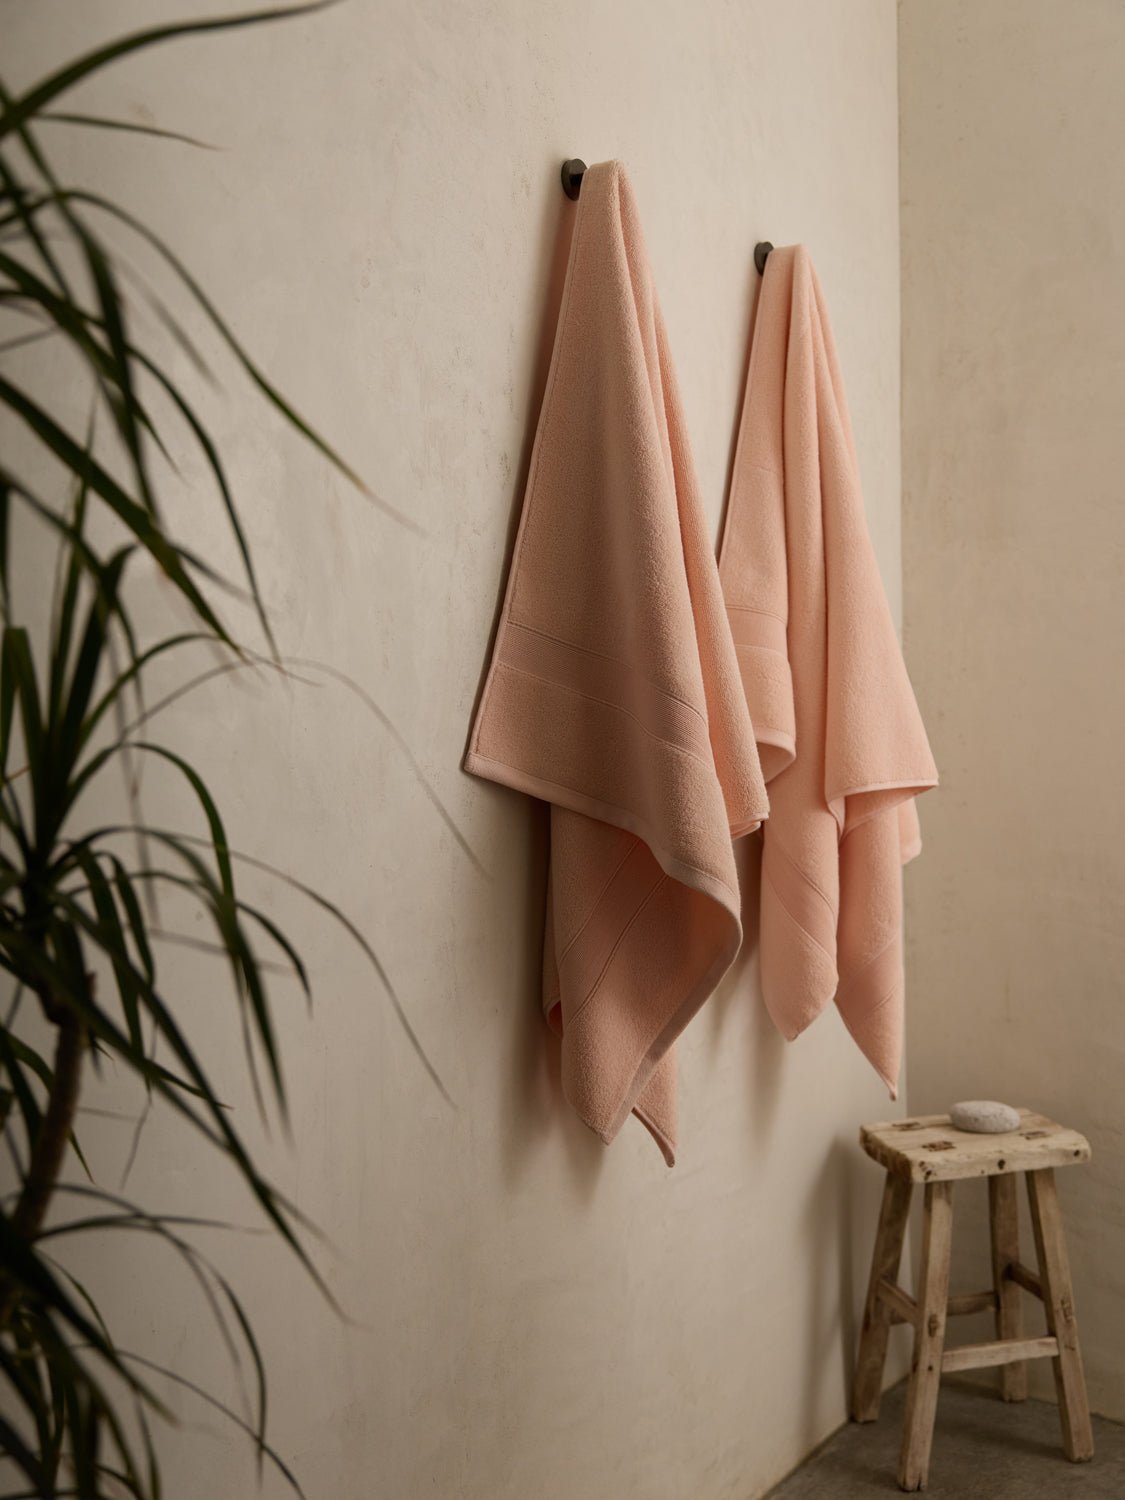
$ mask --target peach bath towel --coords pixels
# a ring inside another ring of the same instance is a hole
[[[854,1040],[895,1095],[901,1058],[903,997],[901,866],[921,849],[914,795],[937,784],[937,773],[904,664],[868,534],[853,440],[836,353],[817,276],[805,248],[797,246],[772,251],[761,290],[720,563],[722,584],[771,802],[763,840],[760,947],[763,996],[777,1027],[792,1040],[834,999]]]
[[[741,943],[740,905],[731,838],[759,827],[768,802],[683,424],[681,408],[632,193],[618,163],[590,167],[582,184],[555,344],[499,631],[464,767],[551,803],[551,851],[544,961],[544,1008],[561,1039],[563,1092],[578,1114],[607,1144],[635,1111],[673,1164],[676,1140],[676,1072],[670,1047],[730,965]]]

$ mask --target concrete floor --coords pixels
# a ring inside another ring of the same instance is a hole
[[[1089,1464],[1069,1464],[1059,1446],[1058,1414],[1055,1405],[1033,1400],[1007,1405],[988,1389],[945,1381],[941,1387],[926,1497],[935,1500],[1125,1500],[1125,1426],[1094,1417],[1095,1457]],[[904,1382],[885,1394],[878,1423],[845,1426],[772,1492],[767,1500],[863,1500],[900,1494],[896,1481],[906,1391]]]

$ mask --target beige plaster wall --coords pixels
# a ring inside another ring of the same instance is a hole
[[[372,938],[456,1104],[449,1110],[423,1074],[361,956],[320,916],[265,880],[250,886],[300,937],[314,973],[315,1012],[278,981],[295,1141],[268,1146],[279,1179],[330,1238],[319,1260],[351,1322],[335,1319],[288,1256],[267,1238],[213,1236],[210,1247],[248,1296],[273,1374],[271,1434],[311,1495],[342,1500],[752,1500],[840,1421],[879,1183],[854,1146],[857,1124],[893,1108],[832,1012],[790,1049],[770,1029],[756,994],[753,952],[694,1024],[684,1045],[682,1161],[670,1175],[639,1125],[607,1151],[562,1110],[536,998],[544,825],[530,801],[463,776],[459,762],[486,653],[533,426],[564,202],[557,180],[562,157],[622,158],[634,182],[663,301],[713,532],[717,534],[739,406],[759,237],[810,244],[834,311],[877,549],[896,608],[899,595],[899,341],[896,14],[891,0],[552,3],[353,0],[313,19],[169,48],[122,66],[78,97],[88,107],[191,131],[225,147],[215,154],[124,138],[52,136],[65,170],[121,195],[174,241],[281,386],[386,498],[425,529],[414,536],[365,503],[253,401],[230,361],[219,359],[224,388],[201,398],[230,455],[282,648],[348,673],[388,714],[481,863],[476,870],[436,814],[399,748],[360,701],[339,685],[217,679],[163,714],[160,729],[196,759],[222,796],[234,844],[296,873],[342,904]],[[194,1290],[172,1264],[119,1241],[75,1254],[129,1342],[225,1389],[224,1365]],[[5,6],[5,71],[15,83],[119,29],[205,7],[194,0],[23,1]],[[159,1111],[147,1125],[127,1189],[149,1203],[254,1222],[240,1193]],[[225,978],[206,956],[175,949],[173,993],[249,1133],[257,1135]],[[173,1500],[254,1493],[249,1447],[185,1395],[171,1395],[186,1426],[166,1444]],[[222,517],[194,460],[172,504],[200,550],[230,559]],[[87,1144],[98,1176],[116,1185],[131,1137],[128,1122],[90,1119]],[[149,815],[193,826],[194,811],[169,778],[148,774]],[[37,375],[81,431],[64,364],[44,350]],[[109,1076],[99,1102],[136,1112],[141,1101]]]
[[[904,0],[899,13],[902,128],[904,557],[907,653],[944,782],[923,809],[926,850],[908,882],[909,1110],[939,1110],[958,1097],[998,1097],[1035,1106],[1088,1133],[1095,1151],[1091,1166],[1059,1175],[1091,1394],[1096,1409],[1125,1418],[1125,1026],[1125,799],[1122,795],[1125,518],[1125,183],[1120,152],[1125,133],[1125,8],[1111,0]],[[986,1244],[982,1197],[959,1203],[959,1276],[979,1285]]]

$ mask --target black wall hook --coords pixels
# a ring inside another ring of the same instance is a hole
[[[567,197],[574,202],[579,198],[582,180],[587,168],[586,164],[578,158],[565,160],[562,165],[561,174],[562,186]]]
[[[759,274],[763,275],[765,270],[767,258],[774,248],[772,243],[763,241],[756,244],[754,252],[754,263]]]

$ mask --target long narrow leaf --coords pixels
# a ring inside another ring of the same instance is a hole
[[[51,327],[45,327],[28,333],[0,341],[0,357],[20,349],[58,336],[59,330]]]
[[[8,776],[7,766],[16,699],[16,677],[10,657],[11,648],[6,626],[0,638],[0,771],[6,783]]]
[[[0,1259],[9,1278],[34,1299],[48,1307],[61,1318],[104,1359],[119,1376],[136,1389],[143,1389],[143,1383],[138,1381],[116,1356],[112,1343],[108,1341],[101,1329],[70,1298],[45,1264],[14,1230],[6,1216],[0,1214]]]
[[[87,715],[83,724],[81,743],[84,747],[108,710],[119,700],[122,693],[135,680],[147,665],[158,657],[183,646],[213,640],[213,635],[201,632],[186,632],[165,638],[143,652],[124,670],[117,676]]]
[[[102,1009],[84,1004],[81,992],[71,986],[62,997],[72,1005],[77,1003],[84,1018],[128,1057],[137,1071],[149,1071],[160,1093],[209,1138],[220,1142],[239,1170],[253,1196],[333,1306],[334,1299],[294,1231],[287,1215],[289,1207],[257,1170],[246,1147],[215,1094],[207,1074],[166,1003],[153,987],[145,988],[145,1005],[190,1081],[196,1086],[201,1103],[212,1121],[213,1130],[174,1088],[169,1087],[158,1071],[152,1075],[147,1059]],[[77,902],[60,892],[55,899],[93,944],[100,945],[101,933],[98,924]],[[176,849],[185,858],[189,855],[181,840],[160,830],[148,829],[149,837]],[[210,879],[205,866],[197,859],[196,868],[202,879]]]
[[[364,495],[399,524],[420,535],[425,535],[425,529],[371,490],[360,477],[285,399],[248,355],[201,286],[165,242],[141,221],[118,205],[100,195],[84,190],[68,190],[61,196],[69,201],[91,204],[129,226],[168,263],[197,302],[245,372],[266,399],[342,474]]]
[[[111,886],[93,857],[85,853],[79,857],[81,867],[86,875],[103,937],[100,946],[112,965],[130,1038],[137,1051],[143,1051],[144,1044],[140,1018],[140,1008],[144,990],[129,959],[124,929],[120,920]]]
[[[110,624],[118,609],[118,595],[123,571],[134,549],[130,546],[122,548],[107,561],[98,580],[98,588],[89,606],[85,627],[67,687],[64,707],[60,693],[61,720],[57,725],[58,770],[68,781],[74,768],[82,742],[82,727],[103,661]]]
[[[408,743],[392,720],[371,695],[352,678],[329,664],[314,659],[295,656],[287,656],[280,659],[279,665],[283,668],[295,667],[321,673],[348,689],[374,716],[390,736],[404,757],[423,792],[459,847],[479,873],[487,875],[484,865],[471,847],[430,782]]]
[[[386,970],[374,949],[354,922],[337,906],[311,887],[271,864],[239,851],[231,850],[229,855],[233,860],[269,874],[297,891],[332,917],[358,945],[372,965],[391,1004],[398,1021],[420,1062],[450,1108],[457,1108],[441,1078],[428,1056],[409,1019]],[[193,835],[179,835],[187,843],[203,843]]]
[[[3,621],[7,623],[9,616],[10,589],[9,584],[9,535],[11,486],[0,476],[0,611]]]
[[[35,1487],[28,1493],[39,1500],[54,1500],[55,1489],[50,1483],[38,1455],[34,1453],[20,1433],[0,1413],[0,1449],[17,1463],[24,1475]]]
[[[156,501],[149,478],[145,442],[146,427],[151,431],[151,422],[139,420],[139,403],[135,392],[126,326],[127,314],[118,290],[112,263],[95,236],[86,231],[75,216],[71,216],[71,223],[83,252],[90,278],[95,288],[101,310],[101,320],[107,334],[117,383],[121,393],[121,432],[130,454],[141,498],[150,515],[157,515]]]
[[[234,902],[236,910],[261,926],[286,957],[285,964],[255,959],[260,970],[273,974],[296,977],[306,1001],[311,1003],[312,993],[307,968],[296,947],[275,922],[256,906],[237,896]],[[193,895],[206,898],[198,881],[165,869],[150,866],[136,871],[128,871],[115,856],[102,851],[101,855],[120,875],[124,889],[130,890],[130,900],[136,902],[136,896],[132,889],[132,883],[152,882],[166,883]],[[182,945],[195,951],[229,959],[230,953],[225,943],[207,941],[194,936],[147,927],[144,941],[157,940]],[[85,892],[83,888],[70,888],[69,893],[74,897]]]
[[[0,1027],[0,1064],[11,1081],[14,1095],[23,1115],[29,1150],[38,1135],[42,1113],[24,1074],[25,1069],[33,1073],[48,1092],[52,1086],[53,1070],[43,1057],[5,1027]],[[87,1176],[92,1175],[76,1134],[72,1131],[69,1137],[70,1144]]]
[[[69,664],[74,618],[84,558],[94,556],[85,545],[83,534],[85,524],[88,489],[85,479],[81,478],[77,482],[71,530],[79,545],[59,549],[66,563],[61,588],[53,615],[48,717],[53,722],[60,721],[62,694]],[[88,453],[93,452],[94,424],[92,415],[85,446]]]
[[[270,8],[223,17],[171,24],[153,28],[121,38],[79,58],[39,82],[7,107],[0,123],[0,138],[18,129],[34,119],[50,101],[68,90],[90,74],[132,53],[178,37],[230,29],[300,16],[327,8],[337,0],[312,0],[312,2],[283,8]]]
[[[145,979],[151,984],[155,982],[156,972],[143,914],[126,870],[116,856],[110,856],[115,888],[129,927]]]
[[[257,1341],[242,1303],[228,1281],[206,1255],[176,1231],[181,1228],[234,1231],[237,1227],[223,1221],[187,1215],[151,1214],[140,1209],[119,1195],[79,1185],[62,1184],[59,1188],[60,1195],[87,1197],[114,1206],[115,1213],[88,1215],[53,1226],[39,1235],[39,1242],[76,1233],[83,1234],[93,1230],[139,1232],[154,1235],[170,1246],[192,1274],[207,1303],[232,1363],[240,1376],[244,1372],[240,1352],[216,1291],[225,1301],[241,1332],[255,1370],[258,1415],[257,1435],[264,1440],[266,1425],[266,1378]],[[254,1234],[255,1230],[239,1229],[239,1233]]]
[[[12,203],[11,222],[19,225],[23,236],[34,248],[40,260],[53,279],[56,287],[68,297],[71,295],[71,288],[58,259],[54,254],[47,238],[41,231],[36,219],[39,206],[35,198],[24,191],[15,178],[4,156],[0,152],[0,185],[3,189],[3,199]],[[0,119],[6,118],[8,97],[6,90],[0,82],[0,103],[5,107]]]
[[[0,481],[7,485],[10,494],[22,500],[35,515],[66,541],[68,550],[78,558],[85,573],[94,581],[99,577],[105,565],[104,561],[86,542],[81,531],[75,524],[56,512],[30,489],[22,480],[0,465]]]
[[[24,1072],[25,1064],[38,1074],[39,1070],[28,1058],[20,1056],[20,1050],[24,1045],[4,1028],[0,1028],[0,1064],[9,1081],[12,1093],[22,1116],[29,1151],[39,1134],[42,1112],[39,1104]],[[27,1048],[45,1072],[45,1084],[49,1087],[52,1074],[49,1067],[44,1060]]]
[[[49,775],[46,751],[45,728],[28,633],[23,627],[4,627],[2,660],[4,675],[11,674],[29,768],[35,812],[36,839],[42,833],[45,820],[44,807],[45,783]]]
[[[155,516],[155,501],[147,481],[142,455],[138,451],[138,429],[152,437],[167,457],[167,452],[147,411],[138,400],[132,383],[127,360],[123,361],[121,347],[115,347],[112,336],[115,330],[122,339],[120,314],[112,323],[104,308],[101,318],[86,311],[67,289],[57,291],[17,259],[0,250],[0,269],[33,308],[38,308],[58,332],[66,336],[86,364],[114,417],[115,425],[133,459],[134,469],[146,509]],[[91,271],[101,298],[115,296],[108,268]],[[100,341],[99,334],[105,334],[110,343],[108,348]],[[106,258],[98,252],[99,264]],[[92,248],[87,258],[95,257]]]
[[[203,621],[224,641],[233,647],[234,643],[227,631],[186,571],[183,560],[188,554],[171,544],[144,509],[121,488],[111,475],[44,411],[15,386],[0,375],[0,400],[9,406],[73,473],[83,477],[150,553]],[[193,564],[202,568],[196,559]]]
[[[270,648],[276,656],[276,646],[271,625],[261,595],[251,552],[217,446],[189,403],[178,388],[144,352],[130,346],[130,353],[159,383],[187,423],[210,468],[224,505],[246,575],[259,620]]]
[[[212,908],[221,934],[230,955],[236,984],[247,995],[253,1009],[257,1032],[265,1050],[274,1090],[284,1117],[286,1113],[286,1099],[279,1055],[265,993],[254,956],[238,922],[233,878],[225,831],[218,809],[203,779],[185,759],[163,746],[148,742],[132,741],[132,748],[161,758],[176,767],[189,783],[206,817],[211,835],[211,847],[216,859],[221,890],[215,893]]]
[[[180,143],[204,150],[217,151],[223,148],[181,132],[137,122],[65,111],[49,111],[39,110],[35,117],[36,123],[48,122],[75,125],[83,127],[131,133]]]
[[[274,1448],[259,1438],[253,1427],[240,1418],[232,1409],[194,1382],[172,1370],[144,1357],[129,1351],[122,1351],[123,1357],[154,1373],[158,1373],[173,1383],[191,1392],[213,1409],[219,1412],[257,1442],[261,1453],[285,1479],[295,1494],[305,1500],[305,1493],[295,1476]]]

